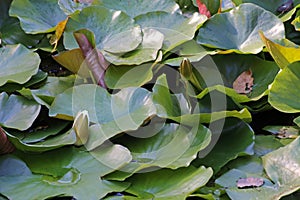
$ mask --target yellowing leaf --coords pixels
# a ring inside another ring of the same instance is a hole
[[[58,23],[55,30],[56,30],[54,35],[52,35],[52,37],[50,39],[50,44],[53,45],[54,45],[53,51],[55,51],[56,48],[59,40],[61,37],[63,33],[69,17],[66,18],[66,19]]]
[[[240,74],[233,83],[233,89],[238,93],[243,94],[247,94],[251,92],[252,91],[253,81],[254,80],[252,76],[252,72],[250,69]]]
[[[262,32],[260,32],[260,36],[267,48],[269,52],[279,67],[282,69],[289,65],[289,64],[300,60],[300,48],[298,48],[290,46],[283,46],[279,44],[275,43],[267,38],[266,38]]]

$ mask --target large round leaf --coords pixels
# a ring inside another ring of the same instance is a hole
[[[92,149],[100,145],[108,139],[122,132],[130,130],[135,130],[149,117],[155,114],[156,110],[151,98],[150,92],[141,88],[126,88],[113,95],[108,94],[106,90],[96,85],[80,85],[69,89],[56,97],[50,109],[50,116],[55,116],[67,119],[72,119],[79,112],[83,110],[87,110],[89,114],[91,122],[98,123],[91,127],[91,137],[92,139],[87,142],[88,149]]]
[[[215,15],[207,21],[199,31],[197,38],[197,42],[206,46],[214,48],[218,48],[228,50],[232,50],[239,53],[251,53],[255,54],[261,51],[264,45],[259,36],[259,31],[263,31],[265,33],[266,37],[275,40],[284,38],[284,26],[280,19],[270,12],[265,10],[260,7],[250,3],[244,3],[228,12]]]
[[[195,191],[197,189],[205,185],[208,181],[212,175],[212,169],[203,167],[197,168],[191,166],[187,168],[182,168],[175,170],[164,169],[148,173],[137,174],[129,179],[127,180],[132,183],[130,187],[125,191],[137,195],[141,199],[186,199],[188,195]]]
[[[7,174],[4,176],[0,176],[0,193],[11,199],[36,199],[46,199],[57,196],[72,196],[77,199],[101,199],[108,193],[122,191],[128,187],[128,183],[121,183],[102,180],[100,177],[115,170],[128,162],[131,157],[129,151],[120,145],[108,145],[92,152],[87,152],[82,149],[67,147],[41,154],[29,155],[20,152],[17,156],[26,162],[24,163],[12,156],[0,158],[0,174],[6,171],[6,168],[12,168],[16,171],[23,171],[24,173],[17,176],[13,173]],[[32,170],[32,175],[27,171]],[[1,164],[6,162],[6,165]]]
[[[172,13],[179,9],[179,6],[172,0],[163,0],[165,1],[157,0],[147,1],[141,0],[121,1],[102,0],[102,2],[105,7],[110,8],[116,10],[121,10],[133,18],[139,15],[144,14],[150,12],[159,11],[163,11]]]
[[[163,49],[167,51],[172,49],[177,46],[193,38],[196,31],[202,23],[206,22],[206,16],[195,13],[190,18],[186,18],[182,15],[175,13],[171,14],[166,12],[159,11],[155,12],[151,12],[146,14],[140,15],[135,18],[136,22],[141,25],[142,28],[150,28],[155,29],[164,34],[164,42]]]
[[[0,96],[0,124],[5,127],[12,128],[20,130],[25,130],[29,128],[37,117],[40,111],[41,107],[40,105],[33,101],[31,101],[23,97],[14,95],[9,96],[5,93],[1,93]]]
[[[300,105],[299,101],[300,95],[299,93],[300,89],[300,62],[296,62],[286,67],[278,74],[273,83],[270,90],[269,99],[270,104],[277,109],[283,112],[293,113],[298,112],[300,112]]]
[[[4,47],[0,48],[0,86],[1,86],[8,82],[13,82],[22,84],[26,82],[34,75],[38,72],[39,65],[40,63],[40,59],[37,53],[35,53],[27,49],[23,46],[19,44],[20,45],[8,45]]]
[[[0,37],[1,41],[0,43],[9,44],[15,44],[22,43],[22,44],[30,47],[36,45],[43,36],[41,35],[34,35],[26,34],[21,28],[19,20],[15,18],[8,15],[9,8],[11,1],[12,0],[4,0],[0,1]]]
[[[51,32],[55,30],[55,26],[61,21],[66,19],[67,16],[65,14],[58,5],[57,0],[46,0],[42,1],[36,0],[14,0],[11,5],[10,9],[9,14],[14,17],[18,17],[21,23],[23,30],[27,33],[33,33],[31,34]]]
[[[141,31],[139,26],[135,24],[133,19],[132,19],[124,13],[120,11],[116,11],[110,10],[104,7],[96,6],[85,7],[80,13],[77,12],[70,16],[68,23],[65,30],[64,37],[64,44],[68,49],[72,49],[77,47],[76,41],[73,36],[73,32],[80,29],[88,29],[95,33],[97,48],[103,50],[113,53],[119,53],[131,51],[135,49],[139,45],[142,40]]]

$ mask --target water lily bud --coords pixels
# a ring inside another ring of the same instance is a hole
[[[89,135],[88,129],[89,125],[89,118],[88,111],[84,110],[85,111],[78,112],[78,113],[75,118],[73,125],[73,130],[75,131],[77,139],[75,143],[77,146],[83,145],[87,142]]]
[[[188,80],[190,80],[192,76],[192,67],[190,62],[187,58],[183,58],[183,59],[180,65],[179,71],[182,76]]]

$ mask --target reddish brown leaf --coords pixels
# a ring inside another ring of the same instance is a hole
[[[251,92],[252,91],[253,83],[254,80],[252,76],[252,72],[249,68],[249,70],[245,71],[239,75],[233,83],[233,89],[238,93],[243,94],[247,94]]]
[[[13,152],[15,148],[12,144],[8,139],[4,130],[0,127],[0,155],[3,154],[7,154]]]
[[[200,14],[205,15],[209,18],[211,17],[211,13],[210,12],[207,8],[207,7],[203,2],[202,4],[201,0],[197,0],[196,3],[197,1],[198,9]]]

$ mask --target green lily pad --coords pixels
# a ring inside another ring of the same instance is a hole
[[[16,44],[20,43],[26,46],[31,47],[36,45],[41,40],[43,36],[41,35],[34,35],[26,34],[21,28],[19,20],[15,18],[8,15],[9,8],[11,3],[11,0],[2,0],[0,3],[0,37],[1,41],[0,43],[6,44]]]
[[[300,62],[294,62],[282,70],[276,77],[270,89],[269,99],[268,100],[271,105],[275,108],[283,112],[292,113],[300,112],[299,96],[300,84]]]
[[[283,146],[274,136],[262,135],[258,135],[255,137],[255,141],[254,150],[255,154],[259,156],[262,156],[275,150]]]
[[[148,28],[155,29],[164,34],[164,38],[163,49],[165,51],[169,51],[175,47],[193,38],[196,31],[206,20],[206,16],[195,13],[190,18],[186,18],[178,13],[172,13],[174,14],[160,11],[152,12],[145,14],[137,16],[134,20],[143,28]]]
[[[80,83],[82,80],[73,75],[66,77],[48,77],[46,82],[44,85],[37,89],[32,89],[24,88],[18,91],[20,94],[30,99],[30,98],[33,99],[40,104],[46,106],[48,109],[52,103],[57,95],[74,86],[75,82]]]
[[[88,111],[91,122],[96,123],[94,127],[96,136],[93,141],[87,142],[88,149],[92,149],[102,144],[106,140],[122,132],[130,130],[135,130],[149,117],[155,114],[156,110],[151,98],[150,92],[144,89],[131,87],[132,88],[125,88],[113,95],[108,94],[106,90],[96,85],[89,84],[85,85],[80,85],[70,88],[61,94],[57,95],[52,105],[51,104],[49,115],[71,120],[79,111],[86,110]]]
[[[41,70],[39,70],[36,74],[31,77],[30,80],[23,84],[13,83],[7,83],[4,85],[0,87],[0,91],[3,92],[11,93],[17,91],[17,90],[21,90],[23,88],[27,88],[34,87],[38,85],[43,84],[43,83],[47,78],[48,76],[49,75]]]
[[[122,139],[121,143],[130,150],[133,158],[132,162],[128,165],[121,169],[121,171],[132,174],[138,171],[152,167],[156,167],[176,169],[180,167],[187,167],[196,157],[198,152],[206,147],[210,141],[210,131],[202,125],[196,128],[186,128],[177,124],[167,124],[158,130],[152,125],[147,129],[147,127],[143,127],[143,129],[139,131],[139,134],[133,133],[127,133],[131,135],[134,134],[134,136],[128,136]],[[151,132],[151,126],[153,130]],[[176,147],[180,146],[180,148]]]
[[[264,45],[259,36],[259,31],[263,31],[267,38],[274,40],[279,40],[284,38],[284,26],[280,19],[270,12],[256,5],[249,3],[244,3],[228,12],[217,14],[211,17],[200,29],[197,38],[197,42],[201,44],[212,48],[216,48],[233,51],[239,53],[250,53],[257,54],[262,50]]]
[[[121,55],[111,53],[103,51],[103,54],[108,61],[116,65],[139,65],[143,63],[155,60],[157,56],[159,49],[161,49],[163,43],[164,37],[164,35],[158,31],[154,29],[148,28],[144,28],[146,29],[142,29],[143,37],[142,43],[134,50]]]
[[[47,0],[43,1],[31,0],[14,0],[11,5],[9,12],[9,16],[17,17],[20,21],[22,29],[27,33],[35,34],[40,33],[45,33],[54,31],[57,24],[61,21],[66,20],[67,16],[60,8],[57,3],[57,0]]]
[[[127,192],[136,195],[140,198],[145,199],[185,199],[190,194],[199,188],[205,185],[208,181],[212,175],[212,169],[203,167],[195,168],[191,166],[187,168],[181,168],[176,170],[164,169],[152,172],[137,174],[126,180],[132,184],[126,191]]]
[[[81,12],[77,12],[71,15],[65,29],[64,36],[64,44],[67,49],[72,49],[77,48],[77,44],[73,36],[73,32],[82,29],[88,29],[95,33],[96,44],[98,49],[110,52],[111,53],[123,53],[131,51],[138,47],[142,40],[141,30],[139,26],[135,24],[133,19],[132,19],[123,12],[119,11],[110,10],[104,7],[98,6],[92,6],[84,8]]]
[[[41,154],[37,154],[28,156],[28,154],[18,153],[18,157],[25,161],[26,165],[28,166],[26,170],[30,169],[33,174],[27,173],[21,176],[14,176],[13,174],[6,176],[0,176],[0,193],[5,196],[12,199],[18,199],[21,197],[25,199],[45,199],[57,196],[72,196],[77,199],[99,199],[104,197],[107,193],[114,192],[118,192],[122,191],[128,187],[128,183],[124,183],[101,180],[101,176],[113,171],[125,164],[129,161],[130,155],[128,151],[119,145],[108,145],[91,153],[87,152],[82,149],[71,147],[67,147]],[[7,167],[12,168],[16,171],[23,170],[24,166],[19,164],[20,160],[9,158],[11,157],[1,157],[1,162],[6,162],[7,159],[13,160],[6,166],[1,165],[0,172],[3,172]]]
[[[58,0],[58,4],[61,10],[63,10],[66,15],[70,15],[77,11],[81,11],[82,9],[91,5],[92,3],[93,2],[85,1],[87,2],[83,1],[81,1],[75,2],[77,1],[63,0]]]
[[[27,152],[41,152],[48,151],[50,150],[59,148],[63,146],[70,145],[74,144],[76,141],[76,136],[74,132],[70,131],[67,132],[53,137],[52,137],[43,141],[38,142],[34,143],[25,143],[21,138],[7,132],[6,133],[9,139],[14,146],[18,149]]]
[[[141,86],[145,84],[151,80],[153,76],[152,68],[151,64],[147,63],[146,63],[136,66],[118,66],[110,65],[105,74],[105,82],[108,88],[115,89],[121,89],[127,87],[136,87]]]
[[[214,169],[214,173],[218,172],[224,165],[230,161],[235,159],[239,156],[252,155],[254,154],[253,148],[254,144],[254,133],[250,126],[246,123],[239,119],[233,118],[226,118],[223,130],[221,133],[217,132],[212,132],[212,144],[215,146],[209,146],[204,152],[200,153],[201,159],[197,160],[195,164],[200,165],[210,166]]]
[[[32,127],[24,131],[19,131],[15,129],[10,129],[6,131],[11,135],[17,138],[24,143],[34,143],[39,142],[47,138],[47,137],[59,134],[62,130],[66,128],[70,123],[69,121],[65,121],[53,118],[45,118],[42,122],[41,120],[41,125]]]
[[[268,177],[270,177],[271,181],[264,178],[264,183],[261,187],[257,188],[238,189],[235,184],[236,184],[236,180],[247,175],[245,172],[237,171],[237,170],[228,172],[227,177],[222,180],[226,180],[227,184],[225,182],[221,185],[230,189],[225,190],[231,199],[264,199],[268,200],[279,199],[282,197],[292,193],[296,191],[300,188],[299,177],[300,177],[298,165],[299,165],[299,138],[293,141],[293,142],[286,146],[269,153],[262,157],[263,165]]]
[[[116,10],[120,10],[124,12],[128,15],[133,18],[139,15],[144,14],[151,12],[158,11],[163,11],[167,12],[172,13],[178,10],[180,8],[179,7],[174,1],[170,0],[161,1],[159,0],[147,1],[139,0],[135,0],[127,2],[123,1],[117,1],[103,0],[101,1],[104,7]]]
[[[22,84],[26,82],[34,75],[38,72],[38,68],[40,63],[40,59],[37,53],[35,53],[27,49],[23,46],[19,44],[17,45],[8,45],[4,47],[0,48],[0,67],[1,71],[0,78],[0,86],[1,86],[8,82],[13,82],[17,83]]]
[[[27,99],[21,96],[17,96],[13,94],[9,96],[5,93],[4,92],[0,94],[0,122],[1,126],[9,128],[12,128],[20,130],[25,130],[29,128],[37,117],[40,111],[41,107],[40,105],[33,101]]]

